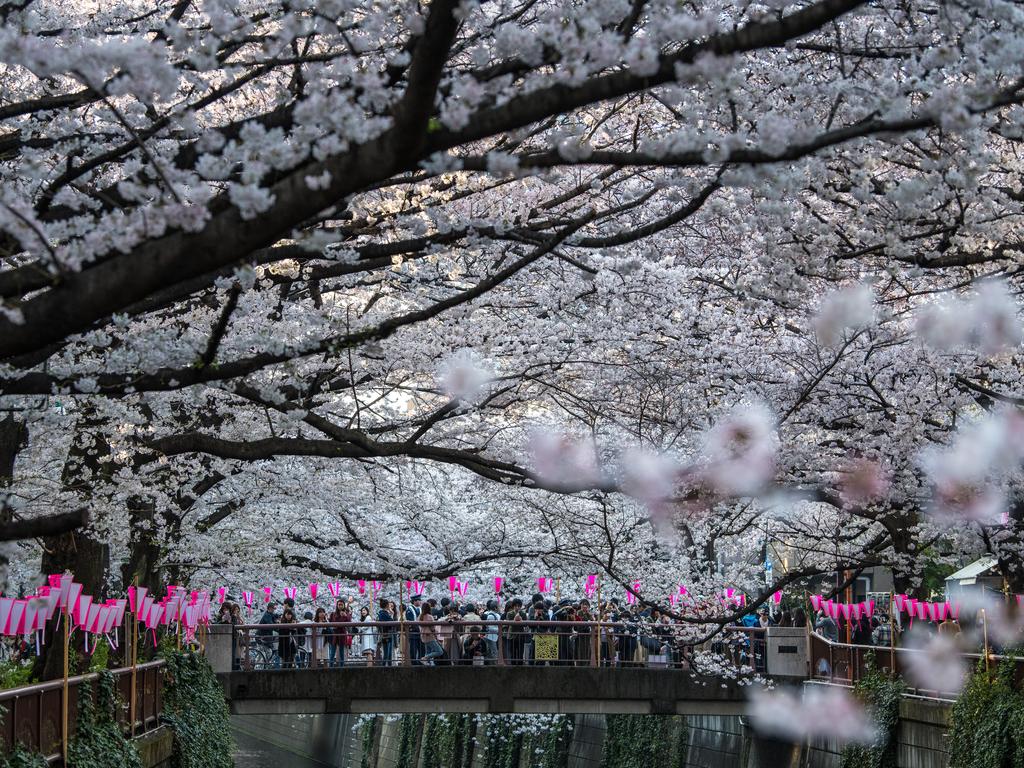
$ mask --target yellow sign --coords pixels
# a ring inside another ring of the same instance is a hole
[[[536,634],[534,637],[534,656],[535,660],[544,661],[557,661],[559,657],[558,654],[558,639],[557,635],[549,634]]]

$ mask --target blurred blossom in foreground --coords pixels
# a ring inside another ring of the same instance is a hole
[[[647,504],[655,504],[669,499],[673,494],[680,471],[680,465],[669,456],[641,448],[632,448],[624,453],[621,461],[622,485],[623,491]]]
[[[890,477],[885,468],[878,462],[868,459],[857,459],[849,464],[842,472],[839,483],[841,499],[845,504],[855,507],[860,507],[883,498],[887,492],[890,484]]]
[[[841,341],[845,330],[858,328],[871,325],[874,317],[874,299],[871,289],[865,285],[857,285],[835,291],[827,295],[822,301],[818,312],[813,321],[812,325],[818,340],[824,346],[831,346]]]
[[[858,700],[844,689],[821,686],[811,686],[805,689],[802,697],[799,692],[752,690],[747,713],[760,733],[795,742],[832,737],[841,743],[872,743],[876,737],[876,731],[867,712]]]
[[[558,489],[570,489],[592,487],[600,482],[600,474],[595,446],[592,440],[574,437],[561,432],[548,430],[538,430],[533,435],[530,443],[531,463],[538,478],[545,486]]]
[[[439,365],[437,376],[441,388],[450,398],[464,402],[471,403],[477,400],[493,377],[493,373],[488,365],[473,350],[463,349],[447,358]]]
[[[989,644],[1013,647],[1024,641],[1024,606],[1018,605],[1015,600],[1009,603],[999,597],[983,593],[971,592],[964,592],[960,598],[959,620],[962,632],[971,635],[973,645],[980,646],[987,630]],[[984,611],[984,620],[980,611]]]
[[[1019,345],[1022,338],[1021,324],[1018,315],[1018,303],[1003,281],[991,280],[981,284],[973,298],[965,300],[946,297],[939,301],[931,303],[918,310],[915,317],[917,334],[925,344],[940,350],[947,350],[962,346],[970,346],[988,355],[996,354]]]
[[[757,493],[773,476],[775,465],[774,423],[767,409],[759,405],[735,409],[708,432],[705,441],[705,453],[709,462],[702,472],[703,477],[717,492],[727,495],[751,495]]]
[[[931,636],[911,629],[903,645],[911,651],[902,656],[907,665],[907,673],[910,680],[916,687],[946,693],[958,693],[966,682],[967,668],[962,656],[962,651],[955,639],[946,635],[937,635]]]
[[[940,522],[953,523],[967,521],[995,524],[1001,521],[1006,504],[998,484],[1004,474],[1019,467],[1024,455],[1024,422],[1019,414],[1008,412],[994,415],[984,420],[960,429],[948,448],[926,452],[922,457],[922,464],[934,488],[930,513]]]

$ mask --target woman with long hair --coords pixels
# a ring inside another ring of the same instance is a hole
[[[367,626],[360,627],[358,631],[359,635],[359,652],[362,656],[365,662],[366,666],[373,666],[373,662],[377,648],[377,633],[376,628],[372,625],[373,619],[368,608],[364,605],[360,611],[360,622]]]

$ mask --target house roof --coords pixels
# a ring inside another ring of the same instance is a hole
[[[973,583],[974,579],[996,566],[997,562],[996,558],[992,557],[984,557],[977,560],[952,574],[946,577],[945,581],[962,581],[971,580],[967,583]]]

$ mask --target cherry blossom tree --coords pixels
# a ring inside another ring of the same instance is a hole
[[[1024,591],[1017,410],[1024,396],[1017,362],[1021,119],[1020,8],[1003,0],[952,3],[822,0],[792,4],[629,0],[385,3],[368,0],[125,0],[93,6],[59,0],[19,0],[0,5],[0,59],[5,85],[0,112],[0,494],[0,536],[23,574],[45,569],[71,568],[98,592],[105,584],[185,578],[432,578],[500,570],[522,585],[540,567],[571,579],[596,570],[617,590],[641,581],[643,599],[663,603],[679,581],[708,592],[733,583],[758,600],[824,574],[892,566],[901,589],[915,589],[924,562],[990,549],[1017,591]],[[771,553],[787,565],[766,585],[761,563]]]

